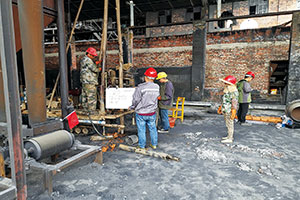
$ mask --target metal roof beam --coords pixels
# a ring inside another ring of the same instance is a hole
[[[194,6],[193,0],[190,0],[190,3],[193,8]]]
[[[171,0],[168,0],[168,2],[171,8],[174,9],[174,7],[170,1]]]
[[[153,6],[150,0],[148,0],[148,2],[153,11],[157,11],[156,10]]]

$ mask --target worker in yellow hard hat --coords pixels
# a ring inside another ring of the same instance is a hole
[[[174,92],[174,88],[172,83],[171,81],[167,79],[167,74],[164,72],[159,72],[156,79],[159,81],[160,87],[160,95],[158,98],[159,102],[158,104],[160,117],[161,127],[158,131],[160,133],[167,133],[169,132],[170,124],[169,125],[168,111],[171,107],[172,108]]]

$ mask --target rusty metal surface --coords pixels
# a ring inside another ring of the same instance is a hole
[[[45,27],[51,23],[55,18],[57,14],[55,6],[55,0],[44,0],[44,6],[43,10],[44,16],[44,27]],[[21,48],[21,41],[20,30],[19,19],[18,8],[18,4],[17,0],[13,0],[13,9],[14,27],[15,35],[16,51],[18,52]]]
[[[15,44],[13,22],[12,5],[12,1],[1,1],[0,8],[1,12],[0,21],[0,39],[1,63],[3,71],[3,78],[6,109],[7,128],[8,134],[10,156],[10,160],[12,173],[12,178],[13,182],[17,189],[17,199],[20,200],[26,199],[27,193],[26,176],[24,162],[24,158],[23,142],[21,128],[22,125],[21,120],[20,104],[19,87],[17,71],[16,53]]]
[[[46,121],[46,101],[45,94],[46,96],[45,83],[45,61],[44,57],[43,34],[43,29],[44,25],[42,8],[43,4],[43,0],[29,1],[23,0],[19,0],[18,3],[19,18],[23,51],[23,61],[24,65],[25,79],[27,94],[28,108],[29,120],[30,124],[38,123]]]
[[[1,56],[0,58],[0,92],[1,90],[0,95],[0,122],[6,122],[5,104],[4,94],[5,93],[1,91],[4,91],[3,81],[3,77],[1,65]]]

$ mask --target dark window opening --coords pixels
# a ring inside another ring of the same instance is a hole
[[[194,20],[200,20],[201,17],[201,13],[199,12],[195,12],[194,15]]]
[[[251,15],[255,15],[256,13],[256,6],[250,6],[250,12],[249,10],[250,14]]]
[[[163,24],[170,23],[172,22],[172,18],[171,11],[169,10],[165,10],[163,11],[159,11],[158,16],[158,24]]]
[[[171,15],[167,15],[169,16],[166,16],[166,23],[171,23],[172,21]]]
[[[236,25],[237,23],[235,19],[233,20],[224,20],[218,21],[218,27],[220,28],[224,28],[226,27],[224,26],[228,26],[226,28],[229,28],[233,25]],[[224,11],[221,15],[220,17],[222,18],[227,17],[232,17],[234,16],[232,12],[233,11]]]
[[[193,8],[188,8],[186,12],[186,21],[189,21],[187,22],[192,21],[193,21],[194,17],[193,14],[194,16]]]
[[[270,68],[269,73],[270,77],[269,82],[269,93],[273,95],[284,95],[284,91],[286,88],[288,77],[288,61],[271,61],[270,64]]]
[[[266,0],[249,0],[249,14],[252,15],[266,13],[268,12],[268,1]]]

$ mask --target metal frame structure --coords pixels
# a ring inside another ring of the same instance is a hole
[[[17,71],[16,53],[15,46],[14,30],[13,26],[12,3],[11,1],[2,1],[0,5],[1,14],[0,19],[0,40],[1,62],[3,77],[4,88],[6,120],[9,144],[10,159],[10,163],[12,172],[12,181],[17,190],[17,198],[21,200],[26,199],[27,193],[26,176],[24,162],[24,156],[21,119],[19,91],[19,85]]]
[[[44,179],[43,181],[44,185],[44,189],[48,191],[49,197],[53,191],[53,186],[52,182],[53,180],[53,176],[57,174],[66,168],[94,154],[96,154],[96,158],[95,160],[98,164],[102,164],[103,162],[103,154],[101,150],[101,147],[97,146],[84,145],[80,144],[75,145],[70,149],[73,150],[81,150],[83,151],[63,161],[53,165],[38,162],[33,159],[29,161],[26,163],[30,168],[43,170],[44,175]]]

